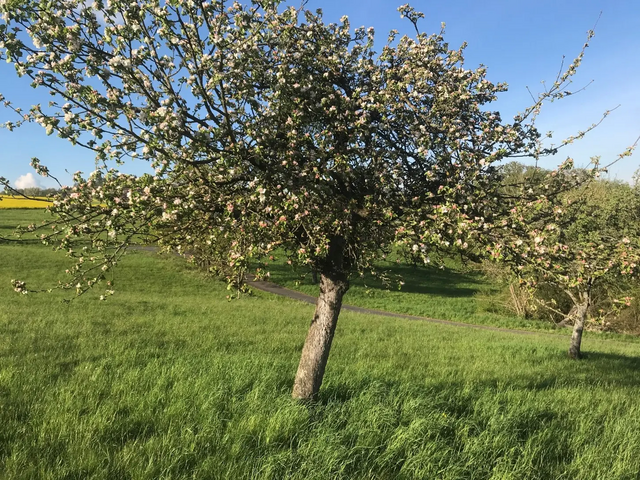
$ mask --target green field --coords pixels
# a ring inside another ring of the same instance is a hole
[[[18,295],[12,291],[9,280],[17,277],[33,287],[45,287],[63,277],[68,259],[39,244],[18,245],[12,242],[0,244],[0,478],[21,479],[295,478],[300,479],[636,479],[640,474],[640,392],[638,344],[621,337],[606,338],[587,333],[582,346],[588,357],[578,363],[566,359],[567,338],[550,334],[519,335],[343,312],[318,402],[307,406],[290,400],[290,390],[313,306],[260,293],[228,303],[224,284],[205,278],[177,258],[136,251],[124,259],[117,272],[116,295],[101,303],[91,294],[63,304],[64,293]],[[457,295],[445,276],[431,292],[432,300],[455,298],[462,305],[475,297]],[[31,211],[0,211],[0,235],[5,235]],[[409,304],[417,298],[421,292],[404,291]]]
[[[472,264],[465,265],[454,259],[445,259],[445,269],[438,266],[418,267],[390,261],[378,263],[379,270],[386,273],[391,279],[401,278],[405,285],[398,285],[397,281],[385,286],[380,280],[370,275],[354,278],[351,282],[351,287],[343,299],[346,304],[367,308],[468,323],[521,329],[554,331],[560,334],[571,334],[563,329],[557,329],[552,322],[520,318],[510,315],[502,303],[508,300],[504,295],[506,286],[499,282],[491,282]],[[281,257],[262,269],[269,269],[271,281],[291,289],[318,296],[319,286],[313,282],[310,270],[286,264]]]

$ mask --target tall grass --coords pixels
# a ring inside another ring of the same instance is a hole
[[[146,252],[133,252],[119,267],[116,295],[104,303],[89,295],[63,304],[63,294],[18,295],[11,291],[8,278],[20,278],[34,285],[56,280],[66,261],[43,246],[0,244],[0,478],[23,479],[293,478],[460,479],[633,479],[640,473],[640,362],[637,344],[587,334],[584,343],[590,355],[581,363],[567,360],[565,338],[541,334],[523,336],[349,313],[342,313],[319,401],[305,405],[290,400],[290,389],[313,306],[259,293],[227,303],[224,284],[208,280],[176,258],[161,258]]]

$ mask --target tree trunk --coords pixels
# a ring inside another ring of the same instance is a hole
[[[342,299],[349,287],[348,276],[343,270],[343,243],[339,241],[332,241],[326,264],[320,271],[320,292],[316,305],[315,313],[306,338],[295,379],[292,395],[293,399],[310,400],[315,397],[321,386],[338,318],[342,304]]]
[[[569,357],[576,360],[581,358],[581,354],[580,350],[583,330],[587,315],[587,311],[589,304],[588,299],[576,306],[575,311],[575,317],[569,352],[568,351]]]

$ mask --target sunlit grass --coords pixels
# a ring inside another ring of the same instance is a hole
[[[66,258],[41,245],[0,244],[0,479],[156,479],[160,478],[371,479],[634,479],[640,470],[640,362],[637,344],[611,340],[587,333],[584,340],[585,360],[577,363],[566,359],[566,339],[551,335],[515,335],[343,312],[341,316],[319,401],[305,406],[290,400],[290,390],[313,306],[260,293],[228,303],[224,284],[205,278],[177,258],[136,251],[120,263],[115,296],[102,303],[92,294],[63,304],[64,293],[17,295],[10,289],[9,278],[21,278],[33,286],[47,286],[64,277]]]
[[[32,199],[28,199],[18,196],[0,195],[0,209],[43,209],[52,201],[45,197],[36,197]]]
[[[350,288],[344,298],[344,303],[366,308],[460,322],[490,325],[511,328],[553,331],[560,334],[568,333],[547,321],[520,318],[503,312],[507,308],[499,308],[498,301],[502,302],[505,285],[487,277],[471,264],[467,265],[456,259],[446,259],[444,269],[437,266],[412,266],[392,261],[380,262],[378,266],[380,271],[385,271],[390,278],[402,278],[403,285],[394,284],[386,285],[371,275],[353,278],[350,283]],[[283,286],[314,296],[318,296],[319,286],[313,283],[310,270],[289,265],[280,259],[270,263],[264,268],[270,271],[270,280]]]

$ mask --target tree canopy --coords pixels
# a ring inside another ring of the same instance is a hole
[[[352,29],[346,16],[338,23],[324,24],[321,12],[286,6],[275,0],[254,0],[247,4],[225,1],[111,1],[107,2],[6,0],[0,3],[0,57],[14,64],[18,75],[30,78],[33,87],[47,89],[53,98],[49,106],[35,105],[26,113],[10,104],[22,117],[5,125],[10,129],[33,120],[50,132],[95,152],[102,174],[85,178],[78,172],[73,187],[63,189],[51,210],[59,217],[56,228],[42,239],[54,241],[78,259],[69,282],[81,292],[99,282],[129,244],[141,235],[156,237],[162,246],[209,256],[228,272],[229,278],[241,280],[250,260],[283,248],[293,260],[314,267],[321,275],[321,293],[299,369],[293,396],[309,398],[318,391],[342,299],[353,273],[372,268],[375,259],[396,247],[426,261],[431,249],[455,245],[463,250],[494,224],[497,184],[494,177],[496,162],[512,156],[535,156],[557,151],[543,148],[534,121],[544,100],[560,98],[582,58],[582,53],[532,105],[508,123],[490,105],[507,86],[487,81],[485,67],[470,69],[464,66],[464,47],[451,49],[441,33],[428,35],[418,29],[422,14],[405,5],[398,10],[415,28],[414,38],[392,31],[380,53],[374,52],[374,29]],[[156,173],[139,177],[119,173],[114,165],[134,158],[149,162]],[[33,165],[45,176],[49,172],[36,158]]]

